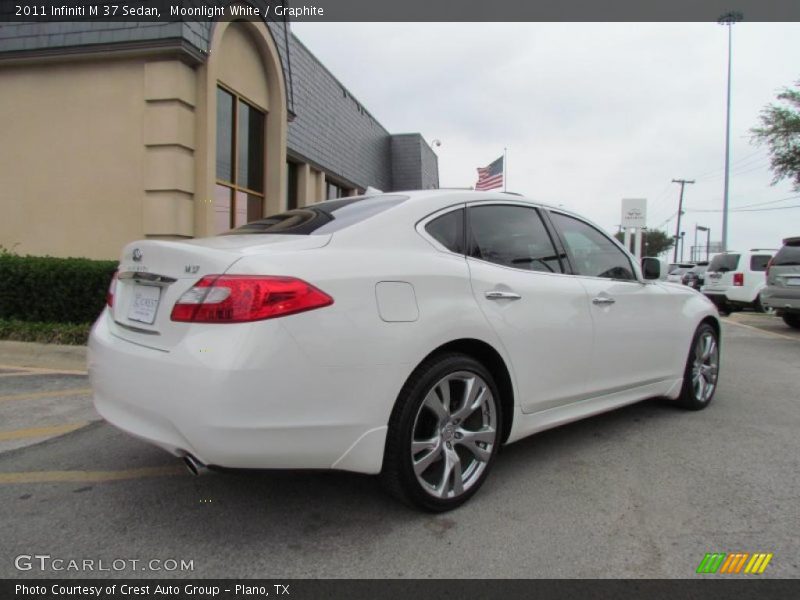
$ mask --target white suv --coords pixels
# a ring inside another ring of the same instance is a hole
[[[720,312],[725,314],[747,307],[763,313],[765,309],[761,301],[761,292],[766,286],[765,274],[768,263],[777,250],[771,249],[754,249],[744,252],[729,251],[719,254],[712,259],[705,274],[705,283],[700,291],[716,304]]]

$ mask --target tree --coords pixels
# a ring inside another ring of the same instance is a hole
[[[644,231],[642,237],[642,257],[648,256],[655,257],[669,250],[674,244],[674,238],[659,230],[650,230]],[[618,232],[615,236],[620,242],[624,244],[624,232]]]
[[[761,127],[755,127],[751,129],[754,141],[759,144],[767,144],[770,156],[771,168],[774,176],[773,185],[783,179],[791,179],[794,191],[800,191],[800,81],[794,84],[796,89],[784,88],[776,97],[783,104],[771,104],[762,109],[760,116]]]

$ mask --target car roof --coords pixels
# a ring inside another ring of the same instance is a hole
[[[524,203],[569,214],[590,222],[585,216],[560,206],[545,202],[514,192],[484,191],[467,190],[459,188],[440,188],[428,190],[399,190],[384,194],[376,194],[367,196],[367,200],[373,197],[379,197],[383,195],[402,195],[408,199],[403,204],[407,207],[423,207],[427,213],[459,203],[486,202],[499,202]]]

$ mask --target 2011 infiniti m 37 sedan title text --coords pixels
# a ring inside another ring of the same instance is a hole
[[[651,397],[663,397],[695,411],[708,405],[716,391],[720,354],[718,313],[710,301],[691,288],[665,282],[657,259],[643,259],[642,265],[597,226],[572,213],[507,194],[441,190],[343,198],[270,216],[215,237],[183,241],[144,240],[127,245],[108,293],[108,305],[92,330],[88,351],[95,407],[107,421],[194,464],[229,468],[338,469],[381,475],[389,491],[404,501],[434,512],[460,506],[483,485],[499,447],[539,431]]]

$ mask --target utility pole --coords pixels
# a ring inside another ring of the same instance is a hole
[[[695,180],[673,179],[672,182],[676,183],[680,183],[681,187],[677,219],[675,238],[675,243],[674,262],[678,262],[678,245],[680,234],[681,217],[683,213],[682,207],[683,203],[684,189],[685,184],[694,184]]]
[[[728,26],[728,52],[727,75],[727,97],[725,151],[724,178],[724,189],[721,251],[727,251],[728,215],[729,201],[729,174],[730,152],[730,117],[731,95],[731,75],[732,53],[732,27],[737,21],[741,21],[743,17],[742,13],[733,11],[720,16],[718,20],[718,24]]]

